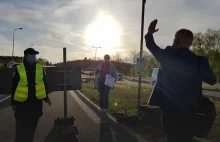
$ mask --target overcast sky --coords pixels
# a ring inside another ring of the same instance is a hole
[[[19,56],[23,56],[23,51],[28,45],[33,44],[33,47],[41,53],[38,57],[43,57],[54,63],[62,61],[62,47],[67,47],[67,60],[72,60],[84,56],[93,58],[95,54],[95,49],[91,46],[101,46],[102,48],[98,49],[97,56],[101,57],[105,54],[113,54],[118,52],[124,57],[129,56],[129,51],[134,50],[139,51],[140,46],[141,8],[142,0],[0,0],[0,55],[11,55],[12,51],[12,38],[14,28],[23,28],[23,30],[16,30],[15,35],[15,55]],[[218,29],[220,28],[220,17],[219,19],[220,4],[220,0],[147,0],[145,14],[145,33],[150,22],[156,18],[158,19],[158,24],[159,32],[155,35],[155,39],[158,45],[171,45],[175,31],[181,28],[188,28],[194,32],[204,32],[207,28]]]

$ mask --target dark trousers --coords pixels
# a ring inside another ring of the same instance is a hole
[[[167,136],[167,142],[192,142],[193,136],[192,134],[191,121],[190,115],[181,113],[178,114],[162,113],[162,122],[164,130]]]
[[[31,119],[25,118],[27,119],[23,118],[20,118],[16,119],[16,131],[15,142],[33,142],[34,137],[36,128],[37,128],[37,124],[38,124],[39,117],[35,117],[37,118],[29,118]]]
[[[99,84],[98,88],[100,97],[99,100],[101,109],[108,109],[108,101],[109,95],[110,87],[104,84],[104,82],[99,82]]]

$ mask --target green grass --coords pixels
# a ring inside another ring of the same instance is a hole
[[[109,113],[111,114],[115,112],[121,111],[121,112],[125,110],[126,109],[132,114],[136,114],[137,112],[137,103],[138,95],[137,97],[138,88],[134,86],[130,86],[123,84],[118,84],[117,82],[114,89],[110,91],[109,100]],[[98,90],[94,89],[93,87],[93,83],[83,83],[83,86],[81,92],[86,96],[92,101],[99,105],[99,97]],[[147,99],[152,89],[150,88],[142,88],[141,91],[142,96],[141,97],[141,104],[145,104],[147,103]]]
[[[81,75],[81,78],[94,78],[94,76],[85,75]]]
[[[116,84],[114,89],[110,91],[109,102],[109,111],[108,109],[109,114],[111,114],[115,112],[124,112],[124,109],[126,109],[132,114],[137,114],[137,103],[138,95],[137,97],[138,89],[136,86],[130,85],[131,86],[121,83],[116,83]],[[163,131],[160,127],[160,120],[155,120],[155,118],[149,115],[146,116],[140,119],[140,121],[134,125],[129,125],[133,130],[140,134],[144,136],[145,139],[150,141],[153,142],[165,142],[166,140],[165,135]],[[211,99],[216,105],[217,117],[214,124],[211,132],[207,137],[207,139],[212,141],[213,142],[219,142],[220,140],[220,101],[218,100]],[[92,101],[98,105],[99,105],[99,97],[98,90],[94,89],[93,87],[93,83],[82,83],[83,87],[81,91],[82,93]],[[141,104],[146,104],[150,94],[152,90],[152,88],[142,88],[141,91]]]

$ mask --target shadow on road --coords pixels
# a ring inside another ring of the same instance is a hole
[[[99,142],[113,142],[113,140],[114,142],[113,137],[116,137],[112,135],[112,129],[111,131],[112,126],[110,124],[106,123],[105,123],[100,125],[100,129]]]
[[[56,137],[56,129],[54,128],[52,128],[44,140],[44,142],[54,142],[54,141]]]
[[[96,113],[99,116],[103,123],[100,124],[99,141],[100,142],[115,142],[113,141],[122,142],[137,142],[139,141],[137,137],[135,132],[130,129],[125,130],[120,123],[114,122],[107,114],[103,113],[96,107],[90,103],[84,98],[76,91],[75,93]],[[135,125],[137,121],[133,119],[129,119],[129,121],[125,121],[130,124]]]
[[[112,122],[108,121],[107,123],[102,123],[100,126],[100,131],[99,142],[126,142],[124,141],[129,142],[138,142],[137,137],[136,139],[135,133],[129,133],[122,128],[119,124]]]
[[[133,137],[124,131],[118,124],[109,122],[106,121],[106,122],[100,124],[99,137],[97,135],[93,135],[93,133],[85,135],[79,133],[79,141],[81,138],[81,140],[85,139],[88,140],[87,138],[95,139],[98,140],[95,142],[126,142],[138,142],[138,140],[134,137]],[[65,135],[65,136],[59,133],[57,129],[54,127],[53,127],[48,134],[44,140],[44,142],[78,142],[78,140],[74,134],[75,133],[73,133],[69,135]],[[93,136],[97,136],[96,138]],[[82,138],[84,137],[88,137],[86,138]]]
[[[75,135],[74,134],[74,133],[66,135],[65,136],[60,133],[55,127],[53,127],[44,140],[44,142],[78,142],[78,141]]]

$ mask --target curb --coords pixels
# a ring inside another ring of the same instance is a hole
[[[120,125],[120,127],[121,127],[129,134],[134,137],[139,141],[137,142],[147,142],[142,136],[136,133],[130,128],[120,123],[113,117],[109,114],[108,113],[106,114],[108,118],[112,120],[113,122]],[[77,90],[76,93],[82,97],[84,99],[90,103],[95,109],[99,111],[101,110],[99,106],[94,103],[80,92],[81,91]]]
[[[12,96],[10,95],[6,97],[4,97],[4,98],[0,100],[0,103],[6,100]]]
[[[132,136],[136,138],[138,141],[139,142],[147,142],[141,135],[136,133],[130,128],[118,122],[114,117],[107,113],[108,114],[106,114],[108,118],[112,120],[114,123],[118,124],[128,133]],[[75,91],[77,95],[81,95],[79,96],[81,97],[91,104],[96,110],[96,111],[100,111],[101,110],[99,106],[94,103],[88,98],[84,95],[78,90],[76,91]],[[212,142],[212,141],[202,138],[195,137],[193,138],[199,142]]]

